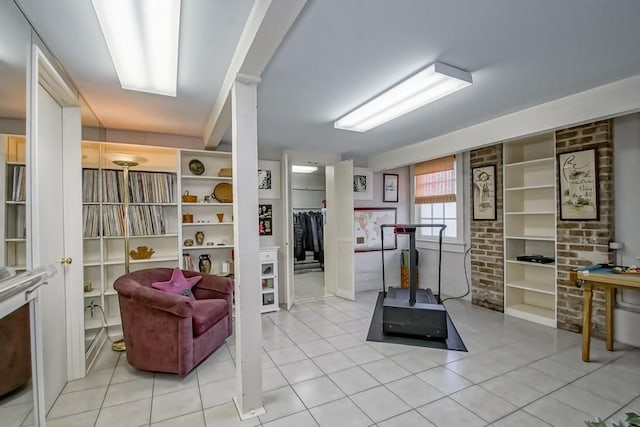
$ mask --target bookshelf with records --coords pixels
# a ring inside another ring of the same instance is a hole
[[[83,141],[83,212],[85,331],[85,349],[88,354],[105,339],[104,332],[116,337],[122,334],[117,292],[113,289],[113,282],[125,272],[125,256],[129,257],[130,271],[156,267],[176,267],[180,265],[178,250],[178,205],[177,200],[178,180],[176,171],[178,150],[170,148],[101,142]],[[138,164],[129,168],[129,180],[127,184],[129,197],[129,239],[130,253],[125,255],[125,197],[124,168],[114,163],[123,158],[135,160]]]
[[[14,269],[18,272],[25,271],[27,266],[26,204],[26,182],[27,176],[26,153],[26,137],[17,135],[0,135],[0,139],[4,153],[4,160],[2,164],[4,170],[5,184],[2,188],[4,201],[2,212],[4,219],[4,242],[2,248],[2,256],[3,264]]]

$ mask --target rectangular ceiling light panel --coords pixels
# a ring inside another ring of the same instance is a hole
[[[93,4],[115,68],[122,87],[124,89],[146,92],[169,96],[176,96],[180,15],[180,0],[93,0]]]
[[[472,78],[469,72],[436,62],[406,79],[334,122],[334,128],[360,132],[364,132],[463,88],[472,84]]]
[[[311,173],[316,172],[318,168],[316,166],[298,165],[292,165],[292,172],[295,173]]]

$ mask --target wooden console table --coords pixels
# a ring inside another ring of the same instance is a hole
[[[615,289],[619,288],[640,289],[640,275],[630,274],[622,274],[614,273],[610,267],[598,265],[570,272],[570,280],[583,288],[583,299],[584,303],[583,312],[582,353],[582,360],[586,362],[590,361],[590,347],[593,288],[600,288],[605,291],[606,319],[606,347],[608,351],[613,351],[614,333],[614,325]]]

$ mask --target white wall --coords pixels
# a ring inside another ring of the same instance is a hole
[[[389,173],[399,174],[398,203],[386,203],[382,202],[383,190],[383,172],[373,173],[373,200],[358,200],[354,201],[354,207],[397,207],[397,223],[410,223],[410,200],[409,167],[402,167],[384,172]],[[371,290],[382,290],[382,258],[380,250],[369,252],[358,252],[354,254],[355,284],[355,291],[359,292]],[[398,237],[398,250],[385,250],[385,273],[386,285],[399,286],[400,280],[400,249],[408,248],[409,240],[405,237]]]
[[[635,264],[640,266],[640,260],[635,258],[640,256],[640,228],[639,224],[640,208],[640,199],[637,195],[640,181],[640,113],[630,115],[614,119],[614,159],[615,229],[616,241],[624,242],[624,247],[618,255],[622,257],[622,265],[628,265]],[[615,340],[640,347],[640,330],[637,326],[640,322],[640,313],[622,309],[615,309]],[[640,291],[625,291],[618,291],[618,299],[622,298],[623,303],[635,306],[640,311]]]

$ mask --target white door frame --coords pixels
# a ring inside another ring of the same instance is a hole
[[[83,260],[82,241],[81,176],[79,168],[81,164],[81,121],[80,104],[77,97],[39,47],[33,43],[32,51],[30,79],[28,89],[28,113],[27,138],[29,146],[27,153],[27,164],[30,169],[29,177],[30,201],[27,205],[26,225],[32,238],[27,240],[28,268],[35,268],[52,261],[40,259],[40,248],[43,243],[38,240],[39,217],[47,213],[45,208],[33,205],[39,190],[36,178],[44,171],[35,161],[39,143],[38,126],[38,85],[42,86],[62,108],[62,126],[63,156],[66,166],[78,165],[78,167],[63,167],[56,172],[62,173],[65,196],[63,203],[64,207],[64,238],[65,254],[60,255],[72,258],[72,263],[61,267],[65,282],[67,341],[67,374],[68,380],[85,377],[83,303]],[[43,367],[42,352],[38,351],[35,356],[38,371],[42,372]],[[40,319],[39,305],[44,301],[39,301],[36,308]]]
[[[292,308],[294,301],[294,282],[293,249],[294,245],[292,229],[293,225],[292,219],[291,192],[291,170],[290,166],[293,164],[307,164],[321,166],[325,167],[333,165],[341,160],[339,154],[317,153],[284,150],[282,156],[282,175],[283,213],[283,223],[285,226],[283,233],[285,272],[284,277],[285,303],[288,311]]]

